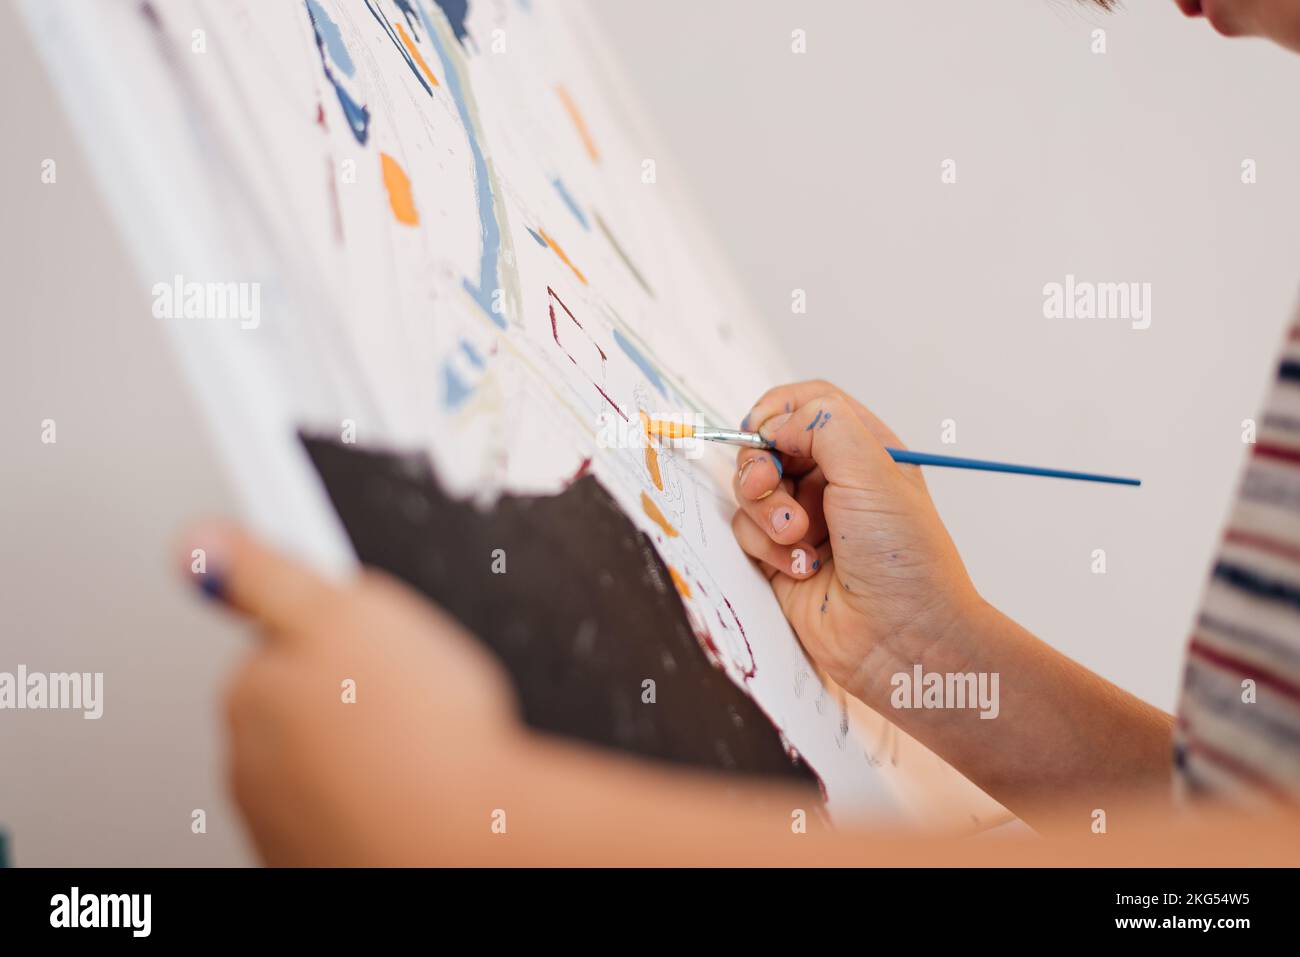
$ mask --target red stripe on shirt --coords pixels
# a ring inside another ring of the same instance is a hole
[[[1229,543],[1247,546],[1300,563],[1300,547],[1262,534],[1229,528],[1225,533],[1224,540]]]
[[[1273,689],[1284,696],[1300,702],[1300,686],[1288,679],[1271,672],[1255,664],[1225,653],[1206,644],[1193,635],[1188,647],[1188,653],[1220,668],[1254,680]]]
[[[1253,454],[1257,456],[1293,464],[1300,464],[1300,449],[1296,449],[1264,442],[1258,442],[1253,447]]]
[[[1297,806],[1297,798],[1278,783],[1253,767],[1201,740],[1190,727],[1187,727],[1186,747],[1204,759],[1257,788],[1284,805],[1291,807]]]

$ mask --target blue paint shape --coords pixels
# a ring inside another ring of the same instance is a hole
[[[477,287],[467,276],[463,280],[463,287],[497,326],[506,330],[507,323],[504,317],[493,310],[493,297],[498,281],[498,263],[501,239],[499,226],[493,204],[493,196],[485,158],[474,129],[460,77],[437,31],[430,28],[426,31],[442,63],[445,76],[445,87],[453,98],[470,146],[476,175],[476,193],[482,243],[479,276]],[[450,3],[445,0],[434,0],[444,12],[455,33],[459,22],[458,40],[463,34],[463,22],[467,4]],[[459,21],[455,20],[447,7],[459,7]]]
[[[529,234],[538,244],[544,248],[549,248],[549,245],[541,235],[529,227],[524,227]]]
[[[805,429],[805,431],[812,431],[819,423],[823,415],[823,413],[820,409],[813,421]]]
[[[312,8],[321,9],[313,0],[308,0],[306,8],[313,26],[318,52],[325,77],[333,87],[350,129],[359,144],[364,146],[368,137],[370,115],[368,109],[354,100],[331,70],[326,52],[326,42],[322,33],[322,28]],[[332,23],[326,16],[326,21]]]
[[[460,345],[460,349],[474,366],[479,369],[484,368],[485,363],[483,358],[468,340],[461,340]]]
[[[338,25],[319,4],[316,0],[305,0],[319,37],[323,40],[333,61],[345,75],[352,78],[355,74],[355,66],[344,42]]]
[[[463,45],[467,34],[465,23],[468,11],[468,0],[433,0],[445,16],[456,38]]]
[[[561,198],[581,225],[583,229],[589,231],[590,227],[586,217],[563,183],[561,179],[555,178],[551,182]]]
[[[615,341],[623,351],[640,369],[645,376],[664,397],[668,397],[667,389],[657,369],[618,328],[614,328],[613,333]]]
[[[783,478],[783,466],[779,457],[773,454],[769,453],[771,459],[778,473],[778,479]]]
[[[739,428],[743,431],[750,431],[750,416],[747,414],[742,420]]]
[[[473,393],[473,389],[466,384],[451,365],[449,362],[443,366],[444,393],[443,401],[446,408],[454,410],[464,403]]]

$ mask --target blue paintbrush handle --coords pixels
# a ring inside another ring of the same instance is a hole
[[[895,461],[900,463],[979,470],[1060,478],[1135,486],[1140,486],[1141,481],[1137,479],[1073,471],[1069,471],[934,454],[887,448],[886,450]]]

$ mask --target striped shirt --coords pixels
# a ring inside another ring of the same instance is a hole
[[[1252,807],[1300,806],[1300,321],[1291,328],[1233,509],[1190,640],[1175,735],[1175,779],[1178,793],[1189,797],[1204,796]]]

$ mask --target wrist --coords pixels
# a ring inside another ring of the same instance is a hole
[[[979,661],[989,649],[1001,614],[971,587],[961,591],[926,609],[893,632],[877,639],[845,689],[887,716],[893,709],[890,698],[895,686],[895,676],[902,674],[913,676],[918,666],[922,673],[955,674],[979,670]]]

